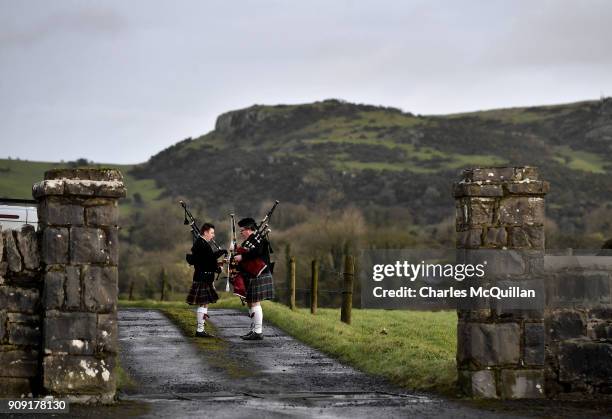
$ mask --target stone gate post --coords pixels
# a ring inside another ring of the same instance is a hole
[[[510,270],[505,280],[528,282],[542,273],[544,252],[544,197],[550,185],[539,178],[538,170],[533,167],[501,168],[479,168],[464,170],[460,181],[454,184],[454,195],[456,199],[456,212],[457,248],[465,254],[480,252],[484,249],[489,249],[497,267],[502,265]],[[536,310],[519,310],[503,308],[503,301],[490,299],[482,305],[459,309],[457,358],[459,386],[467,394],[474,397],[491,398],[536,398],[545,396],[545,335],[543,306]]]
[[[44,180],[34,185],[33,194],[38,201],[42,267],[44,274],[43,306],[42,377],[44,391],[49,394],[80,402],[112,402],[116,390],[115,361],[117,350],[117,324],[116,320],[118,273],[118,198],[125,196],[126,191],[119,171],[112,169],[59,169],[46,172]]]

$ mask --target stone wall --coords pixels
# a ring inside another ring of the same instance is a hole
[[[42,278],[40,270],[40,256],[37,235],[32,226],[27,226],[21,231],[3,230],[0,239],[0,395],[14,397],[28,396],[40,392],[40,373],[39,359],[41,348],[41,300]]]
[[[79,402],[112,402],[116,387],[114,368],[117,350],[117,326],[116,317],[118,266],[118,198],[126,195],[120,172],[113,170],[87,169],[63,169],[45,172],[45,180],[34,185],[33,194],[38,202],[39,232],[28,226],[20,232],[5,231],[2,235],[0,254],[0,396],[51,395]]]
[[[612,256],[562,255],[547,255],[545,267],[547,272],[546,303],[546,333],[547,393],[553,397],[563,393],[612,394]]]

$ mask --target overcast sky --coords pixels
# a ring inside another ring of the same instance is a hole
[[[218,114],[254,104],[304,103],[333,97],[355,102],[398,107],[417,114],[439,114],[504,107],[572,102],[612,95],[612,1],[535,1],[380,1],[343,0],[171,1],[26,1],[0,0],[0,156],[43,161],[73,160],[81,157],[105,163],[138,163],[186,137],[195,137],[212,130]]]

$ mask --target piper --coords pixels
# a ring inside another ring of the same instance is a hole
[[[249,316],[253,319],[250,332],[240,337],[245,340],[263,340],[263,311],[261,305],[261,301],[274,298],[274,287],[272,273],[273,265],[270,261],[270,245],[267,239],[267,221],[272,210],[258,228],[253,218],[248,217],[241,219],[238,223],[240,234],[244,241],[237,250],[238,254],[233,257],[238,264],[240,273],[247,279],[246,293],[245,298],[249,308]],[[266,234],[261,234],[262,228],[265,224]]]
[[[216,303],[219,297],[214,286],[215,275],[222,271],[216,259],[228,253],[226,249],[221,249],[214,240],[215,234],[215,227],[210,223],[204,223],[201,228],[198,228],[196,221],[188,210],[184,202],[180,201],[185,211],[185,224],[191,225],[193,237],[193,245],[191,249],[192,254],[186,254],[186,259],[189,264],[194,266],[193,282],[186,299],[187,304],[199,306],[196,311],[196,337],[215,337],[205,331],[205,324],[208,317],[208,304]],[[216,252],[212,246],[216,246]]]

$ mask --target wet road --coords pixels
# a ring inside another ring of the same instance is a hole
[[[88,406],[70,405],[70,414],[32,414],[32,418],[64,417],[88,419],[147,418],[354,418],[516,418],[520,417],[569,418],[589,418],[610,417],[611,402],[541,400],[529,401],[454,401],[426,394],[413,393],[390,385],[381,379],[366,375],[340,363],[288,336],[279,329],[265,325],[265,341],[245,342],[238,337],[248,329],[251,320],[244,314],[233,310],[210,310],[219,338],[208,343],[205,349],[196,345],[196,338],[185,336],[161,311],[124,308],[118,312],[119,325],[120,363],[135,382],[133,388],[118,394],[119,402],[111,406]],[[6,415],[21,419],[24,415]]]
[[[511,417],[466,407],[461,404],[422,394],[410,393],[350,368],[299,342],[278,329],[267,325],[265,329],[265,341],[248,342],[239,338],[248,328],[250,320],[245,314],[232,310],[211,310],[211,317],[219,337],[219,344],[207,352],[195,346],[192,338],[185,337],[162,313],[153,310],[131,309],[119,311],[121,364],[137,383],[137,390],[124,395],[122,399],[146,405],[141,417],[197,417],[234,418],[259,416],[266,417],[330,418],[385,417]]]

